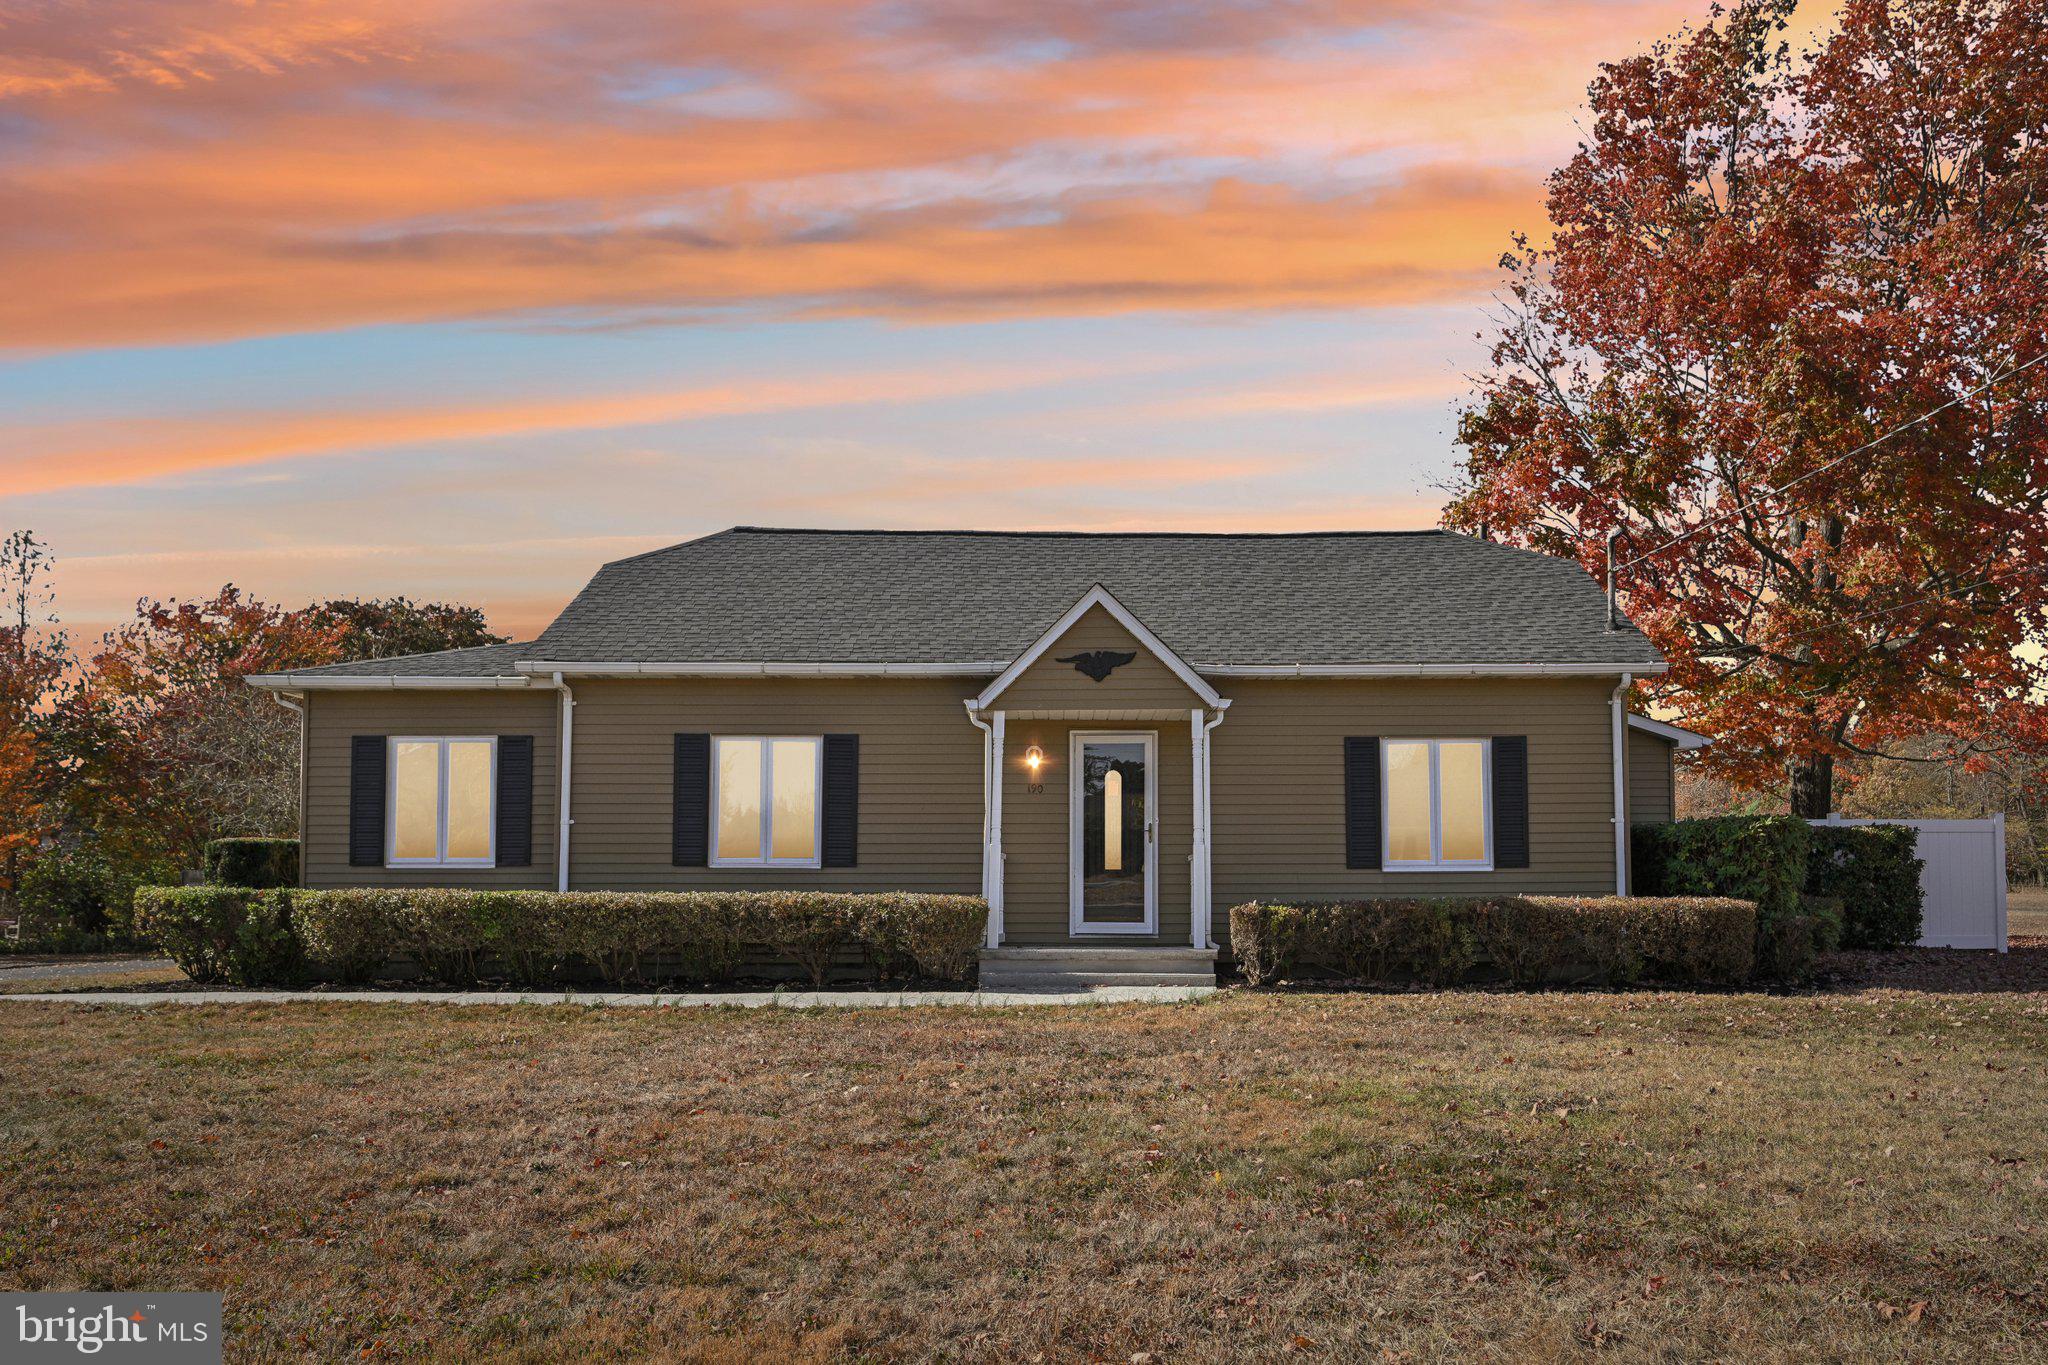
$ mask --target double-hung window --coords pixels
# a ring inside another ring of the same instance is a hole
[[[818,737],[717,737],[714,742],[714,840],[710,861],[713,866],[820,867],[821,741]]]
[[[490,737],[396,737],[390,740],[388,866],[448,867],[492,866],[494,862],[494,816],[496,741]]]
[[[1482,739],[1390,739],[1383,741],[1384,840],[1383,865],[1387,870],[1489,870],[1492,866],[1490,794],[1490,742]]]

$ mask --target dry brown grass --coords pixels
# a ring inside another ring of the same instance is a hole
[[[2036,887],[2011,888],[2008,895],[2009,934],[2014,937],[2048,938],[2048,889]]]
[[[816,1013],[334,1005],[122,1009],[0,1004],[0,1288],[201,1287],[226,1291],[233,1357],[697,1358],[1244,1359],[1294,1354],[1343,1359],[2020,1358],[2048,1353],[2047,997],[1875,993],[1799,997],[1612,994],[1223,997],[1197,1006]]]

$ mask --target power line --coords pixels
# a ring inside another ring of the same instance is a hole
[[[1996,385],[2048,359],[2048,352],[2044,352],[2031,359],[1936,407],[1885,432],[1869,441],[1775,487],[1762,490],[1755,498],[1779,496],[1791,488],[1878,446],[1889,439],[1987,391]],[[1613,567],[1613,573],[1632,568],[1720,523],[1739,516],[1745,508],[1738,508],[1704,521],[1673,538],[1636,557]]]

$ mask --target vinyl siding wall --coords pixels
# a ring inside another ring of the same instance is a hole
[[[1212,736],[1213,918],[1219,942],[1227,932],[1227,909],[1248,900],[1487,894],[1505,890],[1568,894],[1611,894],[1615,886],[1610,683],[1599,679],[1230,680],[1225,690],[1234,703]],[[1342,740],[1347,736],[1465,738],[1510,734],[1528,736],[1531,867],[1489,872],[1418,873],[1347,869],[1345,859]]]
[[[1007,723],[1003,808],[1006,943],[1021,946],[1069,943],[1070,879],[1070,736],[1074,730],[1157,734],[1154,808],[1158,822],[1158,943],[1186,946],[1189,941],[1189,856],[1192,839],[1192,782],[1189,721],[1044,721],[1011,718]],[[1035,743],[1046,755],[1036,791],[1023,754]],[[1089,934],[1078,941],[1112,947],[1124,936]]]
[[[580,889],[761,889],[902,890],[978,894],[980,889],[982,734],[968,722],[963,702],[979,688],[973,679],[867,679],[821,680],[757,678],[726,680],[587,680],[576,684],[572,803],[571,886]],[[673,736],[680,731],[725,735],[808,736],[847,732],[860,737],[858,866],[838,869],[677,867],[672,865]]]
[[[1674,762],[1676,747],[1672,742],[1644,731],[1629,729],[1626,755],[1629,816],[1631,823],[1666,823],[1674,819],[1675,805]]]
[[[468,886],[504,889],[551,889],[555,886],[559,747],[557,733],[558,695],[551,690],[505,691],[376,690],[372,691],[316,691],[306,694],[307,770],[304,776],[303,883],[310,887],[363,886]],[[529,866],[498,868],[395,868],[350,866],[349,856],[350,743],[354,735],[442,737],[530,733],[534,738],[532,861]]]
[[[1230,680],[1228,717],[1213,733],[1213,925],[1223,940],[1229,906],[1250,899],[1489,893],[1506,889],[1602,895],[1614,888],[1609,682],[1586,680]],[[579,889],[798,888],[978,892],[980,881],[982,733],[969,723],[962,702],[980,686],[974,679],[587,680],[577,684],[571,885]],[[448,885],[552,887],[555,873],[556,693],[535,691],[314,693],[308,701],[307,885]],[[1484,873],[1386,873],[1345,868],[1342,743],[1345,736],[1479,737],[1521,733],[1529,738],[1531,868]],[[861,737],[859,866],[848,869],[678,868],[670,864],[674,733],[790,735],[853,733]],[[347,860],[349,736],[362,733],[535,735],[535,848],[531,868],[433,871],[350,867]],[[1097,684],[1064,667],[1030,695],[1037,709],[1176,707],[1176,719],[1100,721],[1009,719],[1004,765],[1006,924],[1010,943],[1059,943],[1067,938],[1068,736],[1073,729],[1157,730],[1161,943],[1187,942],[1192,803],[1189,728],[1182,696],[1123,697]],[[1021,758],[1034,742],[1049,758],[1036,794]]]

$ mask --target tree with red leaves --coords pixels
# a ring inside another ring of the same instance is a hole
[[[2048,667],[2022,647],[2048,626],[2048,344],[2048,4],[2041,0],[1849,0],[1813,49],[1795,53],[1785,38],[1792,0],[1764,0],[1714,12],[1707,26],[1603,69],[1591,88],[1590,135],[1548,185],[1549,247],[1517,239],[1491,365],[1459,423],[1463,466],[1446,523],[1578,559],[1596,572],[1612,532],[1624,607],[1672,661],[1648,692],[1716,739],[1708,765],[1749,786],[1788,779],[1794,814],[1826,814],[1838,756],[1876,754],[1915,735],[2043,737],[2035,701]]]
[[[110,854],[129,861],[195,860],[205,839],[229,833],[286,833],[295,812],[296,770],[295,721],[242,681],[252,674],[326,664],[339,658],[340,625],[313,623],[308,613],[282,610],[227,585],[209,601],[140,602],[135,620],[105,636],[52,716],[70,766],[66,795],[71,814]]]
[[[4,596],[4,616],[0,616],[0,879],[0,890],[11,903],[25,863],[34,857],[57,824],[51,748],[39,708],[69,664],[65,638],[56,628],[48,579],[53,562],[46,548],[29,532],[21,529],[0,540],[0,596]]]

